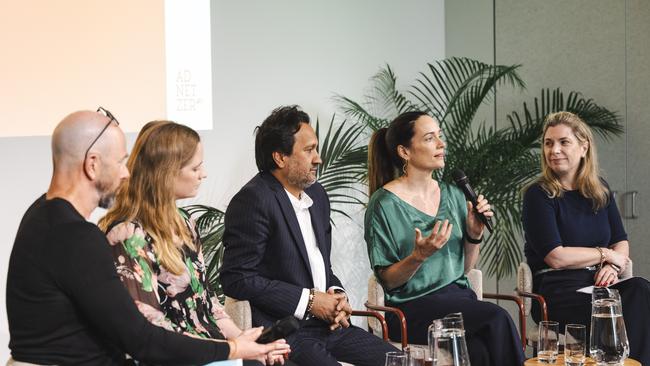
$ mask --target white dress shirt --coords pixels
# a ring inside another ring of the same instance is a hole
[[[317,291],[326,292],[326,286],[327,282],[325,264],[322,254],[318,246],[317,241],[312,224],[309,209],[313,204],[313,200],[304,192],[301,193],[300,198],[297,198],[285,189],[296,215],[308,256],[314,287]],[[303,319],[309,300],[309,293],[310,289],[304,288],[300,300],[294,313],[294,316],[299,319]]]

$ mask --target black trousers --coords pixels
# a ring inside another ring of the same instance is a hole
[[[589,336],[591,320],[591,295],[576,292],[577,289],[594,284],[595,271],[583,269],[579,270],[564,270],[547,272],[534,277],[534,291],[544,296],[547,303],[549,320],[559,321],[560,332],[564,332],[565,325],[570,323],[585,324],[587,332],[587,342],[589,342]],[[640,277],[636,277],[609,287],[619,290],[621,297],[623,312],[630,348],[630,357],[639,361],[644,365],[650,365],[650,282]],[[538,306],[534,305],[532,309],[533,319],[538,322],[541,318],[541,312]]]
[[[523,353],[521,339],[511,318],[507,311],[495,304],[477,300],[474,291],[468,288],[463,288],[455,284],[451,284],[433,293],[402,304],[390,305],[398,308],[403,311],[407,320],[407,334],[409,343],[422,344],[428,344],[427,331],[433,320],[441,318],[448,314],[458,312],[463,314],[465,333],[471,364],[475,366],[487,365],[500,366],[515,366],[523,365],[525,359]],[[386,319],[389,325],[389,336],[394,341],[401,341],[399,319],[391,313],[386,313]]]
[[[286,339],[291,347],[290,360],[299,365],[304,366],[318,365],[327,366],[340,366],[338,360],[360,366],[383,366],[385,362],[385,353],[391,351],[397,351],[397,349],[382,339],[356,326],[330,331],[328,324],[317,319],[312,319],[301,322],[301,327]]]

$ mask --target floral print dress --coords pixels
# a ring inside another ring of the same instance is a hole
[[[196,253],[183,244],[183,258],[186,270],[180,276],[169,272],[159,264],[152,244],[153,238],[146,233],[138,222],[121,222],[111,225],[107,237],[112,249],[117,272],[124,284],[135,301],[139,309],[151,323],[169,330],[203,338],[225,339],[217,324],[217,320],[229,318],[223,308],[209,290],[206,275],[206,268],[200,244],[193,221],[186,219],[186,223],[192,234],[195,246],[199,249]]]

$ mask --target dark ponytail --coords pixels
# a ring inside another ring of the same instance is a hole
[[[390,158],[390,152],[386,143],[386,137],[387,128],[381,128],[373,133],[370,140],[368,150],[368,176],[369,196],[371,196],[375,191],[394,178],[396,173]]]
[[[407,112],[401,114],[391,122],[387,128],[382,128],[373,133],[369,144],[368,153],[368,176],[369,196],[388,182],[398,177],[404,162],[397,153],[397,147],[401,145],[405,147],[410,147],[412,138],[414,134],[414,125],[416,120],[427,113],[419,111]]]

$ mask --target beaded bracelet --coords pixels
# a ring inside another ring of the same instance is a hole
[[[305,313],[305,317],[310,314],[313,307],[315,294],[315,290],[313,287],[309,292],[309,298],[307,306]]]

